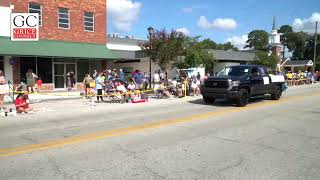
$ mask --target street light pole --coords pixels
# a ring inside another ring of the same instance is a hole
[[[316,63],[316,55],[317,41],[317,29],[318,23],[316,20],[315,34],[315,39],[314,48],[314,52],[313,67],[313,75],[315,73]]]
[[[152,56],[150,53],[149,62],[149,86],[151,90],[152,86],[152,79],[151,81],[152,77],[152,73],[151,75],[152,71]],[[147,30],[148,30],[149,35],[149,39],[150,47],[149,47],[152,52],[152,37],[154,33],[154,28],[150,26]]]

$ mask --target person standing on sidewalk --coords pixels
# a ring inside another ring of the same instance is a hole
[[[71,91],[75,84],[75,75],[73,71],[71,70],[70,70],[67,75],[67,79],[68,77],[67,82],[68,91]]]
[[[0,70],[0,110],[1,112],[4,108],[4,97],[8,90],[7,87],[7,83],[5,79],[4,74],[2,70]]]
[[[35,84],[36,78],[39,78],[34,74],[32,69],[29,69],[26,74],[27,81],[28,91],[29,92],[33,92],[34,94],[35,90]]]
[[[104,79],[103,81],[102,74],[104,73],[99,73],[99,75],[100,76],[96,77],[96,84],[97,98],[97,102],[100,102],[100,98],[103,103],[104,101],[102,95],[103,97],[103,86],[105,85],[104,83]]]

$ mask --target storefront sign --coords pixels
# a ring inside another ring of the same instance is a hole
[[[38,41],[39,39],[39,15],[36,13],[12,13],[11,16],[11,40],[14,41]]]

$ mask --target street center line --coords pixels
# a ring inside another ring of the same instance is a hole
[[[226,110],[217,111],[200,114],[191,115],[191,116],[165,120],[156,122],[143,124],[130,127],[123,128],[111,130],[85,135],[75,136],[58,140],[50,141],[42,143],[37,144],[33,144],[14,148],[0,149],[0,157],[6,157],[14,155],[26,153],[36,151],[53,148],[63,147],[67,145],[75,144],[113,137],[130,134],[130,133],[139,132],[150,129],[154,129],[171,126],[178,124],[200,120],[204,120],[213,116],[220,116],[225,115],[229,113],[234,113],[243,111],[250,110],[273,105],[285,103],[291,101],[303,100],[304,98],[309,97],[320,96],[320,93],[311,93],[313,94],[283,98],[278,101],[267,101],[255,104],[248,105],[247,107],[237,108],[230,108]]]

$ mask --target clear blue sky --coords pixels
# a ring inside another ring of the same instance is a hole
[[[108,33],[118,32],[122,31],[120,35],[132,35],[139,38],[146,38],[147,27],[152,26],[156,28],[164,28],[168,29],[187,28],[190,36],[200,35],[204,38],[210,38],[218,42],[224,42],[229,38],[235,36],[240,36],[248,34],[252,29],[262,29],[271,31],[273,15],[277,17],[277,26],[285,24],[293,25],[295,19],[299,17],[304,24],[309,22],[313,13],[320,12],[320,0],[270,0],[266,1],[260,0],[160,0],[156,1],[152,0],[108,0],[108,17]],[[217,24],[211,23],[218,18],[228,18],[233,20],[237,24],[228,28],[224,28],[229,22],[217,22]],[[127,21],[130,23],[130,28],[120,30],[116,26],[117,21]],[[204,16],[208,23],[206,29],[205,22],[203,26],[199,26],[198,22],[201,16]],[[122,12],[116,11],[117,6],[129,6],[131,5],[136,5],[136,9],[131,7],[121,7]],[[136,11],[136,13],[130,14],[131,10]]]

